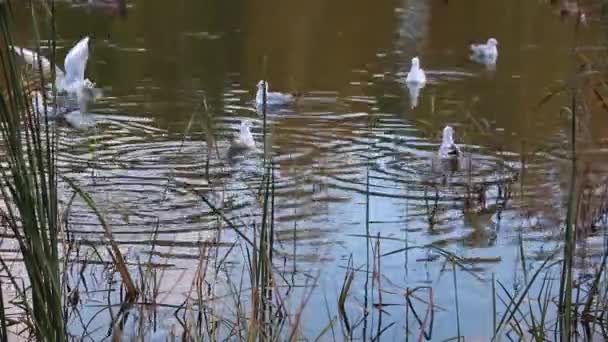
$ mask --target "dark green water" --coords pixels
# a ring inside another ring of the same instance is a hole
[[[590,23],[576,34],[574,19],[561,20],[555,8],[538,1],[437,0],[385,1],[346,0],[328,1],[127,1],[126,13],[107,7],[57,2],[58,53],[62,59],[70,46],[86,34],[92,37],[87,76],[104,89],[104,97],[89,108],[101,120],[93,131],[61,127],[61,170],[91,194],[111,223],[115,237],[130,257],[148,258],[154,231],[159,230],[153,260],[165,265],[161,296],[167,304],[182,304],[193,278],[199,249],[194,242],[218,238],[229,244],[237,238],[228,230],[218,236],[216,219],[197,194],[204,193],[234,221],[249,225],[260,220],[261,202],[255,194],[264,173],[261,152],[228,162],[226,153],[242,119],[251,120],[258,149],[262,148],[262,118],[253,107],[256,83],[265,76],[273,90],[303,93],[299,104],[269,113],[268,140],[277,169],[276,247],[280,252],[276,265],[297,285],[311,285],[311,278],[319,277],[304,315],[303,335],[313,338],[328,324],[324,296],[333,314],[349,257],[358,269],[347,305],[353,322],[361,321],[353,336],[370,338],[395,321],[382,335],[386,340],[402,340],[405,333],[405,290],[419,286],[432,286],[435,311],[432,341],[456,336],[455,299],[452,266],[423,248],[381,257],[381,284],[385,315],[371,304],[379,302],[377,285],[366,274],[375,241],[361,236],[382,236],[381,253],[433,243],[464,258],[498,258],[499,262],[473,264],[474,272],[457,271],[461,334],[486,340],[492,330],[491,274],[515,289],[523,284],[518,240],[523,239],[531,269],[538,265],[538,255],[554,248],[564,212],[563,201],[567,176],[565,145],[568,141],[568,122],[559,112],[566,98],[559,97],[535,109],[552,84],[569,78],[578,66],[572,47],[581,46],[580,54],[594,56],[603,37],[596,12],[589,12]],[[446,178],[432,173],[431,160],[440,143],[440,130],[448,124],[456,128],[456,139],[471,160],[471,166]],[[500,54],[495,72],[468,60],[467,50],[470,41],[485,41],[490,35],[498,39]],[[70,220],[72,231],[83,240],[102,240],[94,215],[81,203],[75,203]],[[414,55],[420,56],[429,81],[412,110],[404,79]],[[483,184],[487,213],[480,215],[467,213],[467,184]],[[32,28],[27,24],[28,8],[21,4],[17,9],[19,26],[16,38],[22,46],[32,46]],[[592,144],[608,137],[606,114],[592,116],[588,138]],[[94,317],[100,294],[83,298],[85,321]],[[245,264],[241,249],[230,257],[238,273]],[[305,290],[290,292],[290,308],[296,309]],[[419,328],[409,312],[411,338],[418,338]],[[160,308],[159,318],[171,322],[173,310]],[[213,141],[218,149],[209,154],[206,142]],[[426,304],[416,301],[417,309],[424,314]],[[204,99],[209,111],[200,110]],[[507,183],[512,196],[505,198]]]

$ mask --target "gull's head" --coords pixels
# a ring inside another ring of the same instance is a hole
[[[498,46],[498,41],[494,38],[490,38],[489,40],[488,38],[487,44],[491,46]]]
[[[252,126],[251,122],[248,120],[243,120],[240,125],[241,131],[249,131]]]
[[[454,130],[451,126],[446,126],[443,130],[443,137],[442,142],[445,143],[449,144],[453,144],[453,140]]]
[[[265,87],[267,88],[268,86],[266,81],[264,80],[260,80],[257,84],[257,88],[260,90],[264,89]]]
[[[412,67],[419,67],[420,63],[419,58],[417,57],[413,57],[411,61]]]

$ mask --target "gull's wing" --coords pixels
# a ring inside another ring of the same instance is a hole
[[[50,71],[50,62],[43,56],[39,57],[37,53],[31,50],[24,48],[16,46],[11,46],[11,49],[19,56],[28,64],[32,65],[34,67],[38,67],[39,61],[42,65],[43,72]],[[37,60],[40,58],[40,61]]]
[[[471,52],[475,54],[478,54],[483,52],[483,50],[484,46],[480,44],[471,44],[470,47]]]
[[[85,37],[78,42],[68,53],[65,59],[64,65],[65,69],[66,77],[65,77],[67,82],[80,81],[84,81],[84,76],[89,53],[88,47],[89,37]]]

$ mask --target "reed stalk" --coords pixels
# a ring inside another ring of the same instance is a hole
[[[49,125],[46,113],[39,113],[31,104],[31,90],[21,82],[22,78],[19,68],[11,51],[13,44],[12,34],[14,25],[11,9],[12,0],[0,2],[0,32],[1,36],[0,59],[4,88],[0,95],[0,140],[6,151],[5,164],[0,172],[0,190],[3,206],[0,210],[0,215],[7,224],[12,233],[22,255],[29,286],[24,303],[25,317],[32,318],[30,336],[38,340],[53,341],[65,341],[67,337],[63,306],[63,292],[61,280],[62,269],[59,252],[58,241],[63,232],[61,228],[57,199],[57,166],[56,162],[57,136],[54,126]],[[36,41],[40,41],[38,21],[32,9],[31,21]],[[52,9],[50,21],[54,28],[54,1],[49,1]],[[45,83],[44,74],[36,75],[41,83]],[[5,268],[10,277],[15,276]],[[29,5],[33,8],[32,0]]]

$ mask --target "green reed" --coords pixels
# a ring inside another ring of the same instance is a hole
[[[574,262],[576,242],[575,226],[577,201],[576,190],[577,174],[576,153],[576,90],[573,90],[570,110],[571,112],[571,172],[567,205],[566,221],[564,239],[564,246],[562,270],[559,291],[559,314],[560,318],[559,322],[561,335],[560,339],[569,341],[573,333],[572,319],[571,315],[572,311],[572,283],[573,279],[572,274]]]
[[[11,9],[12,0],[0,2],[0,32],[2,36],[0,61],[5,89],[0,93],[0,137],[6,153],[5,162],[1,171],[1,189],[3,205],[0,214],[14,236],[23,259],[23,264],[27,273],[29,290],[17,283],[15,276],[2,260],[3,271],[8,274],[10,281],[22,299],[21,303],[26,317],[31,317],[31,335],[39,340],[52,341],[66,341],[66,326],[63,310],[63,292],[60,276],[62,272],[60,258],[58,241],[62,233],[57,202],[57,173],[56,156],[57,142],[54,127],[48,124],[47,113],[39,113],[31,104],[31,90],[23,84],[21,74],[10,48],[13,44],[12,33],[14,24]],[[38,23],[33,8],[31,19],[36,41],[40,41]],[[52,10],[50,21],[54,22],[54,1],[49,3]],[[44,84],[44,76],[41,72],[37,77]],[[2,321],[6,320],[5,313],[2,309]],[[3,334],[6,339],[6,327],[3,327]],[[29,5],[34,8],[32,0]]]
[[[545,258],[543,263],[531,277],[525,259],[525,249],[520,236],[519,250],[521,257],[525,286],[523,293],[511,295],[502,284],[498,281],[507,299],[503,301],[505,312],[495,330],[495,339],[504,332],[503,328],[510,324],[512,330],[519,338],[526,339],[531,338],[536,341],[556,340],[563,341],[581,340],[588,341],[596,340],[600,336],[604,339],[608,338],[605,326],[605,318],[608,308],[607,301],[608,285],[605,280],[605,269],[608,256],[608,251],[604,245],[601,262],[592,271],[587,279],[573,276],[579,266],[576,262],[584,252],[577,250],[577,243],[583,241],[592,231],[593,225],[599,221],[605,223],[607,213],[605,177],[597,184],[589,183],[590,171],[588,167],[580,168],[579,145],[586,138],[581,132],[589,131],[588,121],[592,114],[585,93],[591,93],[595,100],[605,103],[602,95],[608,88],[603,79],[598,82],[590,82],[592,73],[586,73],[577,65],[571,81],[568,85],[552,91],[540,101],[538,107],[542,106],[557,95],[569,93],[568,106],[562,109],[569,117],[568,127],[570,132],[569,153],[570,174],[568,178],[565,222],[564,222],[561,248]],[[589,61],[588,57],[577,54],[573,48],[573,55]],[[536,278],[541,272],[545,275],[540,283]],[[524,294],[528,303],[527,308],[522,307]],[[594,195],[602,199],[598,202],[591,202]],[[554,284],[559,281],[559,287],[554,293]]]

